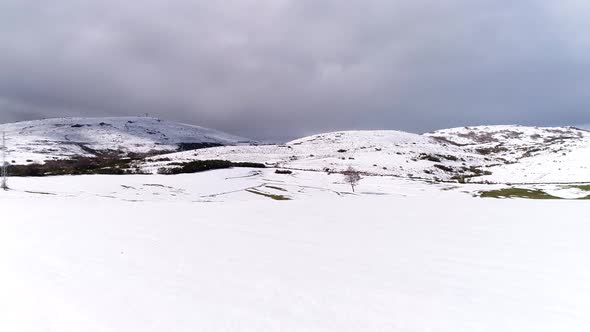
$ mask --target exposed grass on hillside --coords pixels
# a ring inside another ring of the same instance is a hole
[[[539,189],[510,188],[503,189],[487,191],[483,191],[479,192],[479,196],[483,198],[495,198],[499,199],[514,198],[536,199],[545,200],[549,199],[552,200],[558,199],[579,200],[590,200],[590,195],[584,197],[574,198],[564,198],[551,195]],[[568,188],[576,188],[584,190],[590,191],[590,186],[571,186]]]
[[[570,185],[569,188],[578,189],[585,191],[586,191],[590,192],[590,185]]]
[[[590,200],[590,188],[590,184],[586,184],[584,185],[571,185],[567,187],[573,189],[578,189],[589,193],[589,195],[577,199],[582,200]]]
[[[291,199],[285,196],[281,195],[271,194],[262,192],[255,189],[246,189],[246,191],[251,193],[263,196],[270,198],[274,200],[281,201],[291,200]]]
[[[541,190],[537,189],[511,188],[504,188],[504,189],[485,191],[480,191],[480,197],[485,198],[515,198],[538,199],[562,199],[562,198],[551,195]]]

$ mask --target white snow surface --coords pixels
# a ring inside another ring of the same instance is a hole
[[[112,118],[61,118],[19,122],[0,125],[0,132],[5,132],[8,140],[7,144],[9,155],[9,161],[18,164],[22,164],[34,162],[43,162],[47,160],[69,158],[75,156],[92,156],[92,152],[84,148],[95,150],[117,150],[125,152],[146,153],[152,151],[176,151],[179,143],[209,143],[225,145],[231,145],[253,142],[246,139],[210,129],[196,126],[171,122],[149,117],[116,117]]]
[[[410,181],[386,176],[364,177],[354,195],[338,174],[298,171],[291,175],[275,175],[272,170],[232,169],[195,174],[172,176],[142,175],[108,176],[77,176],[10,179],[11,191],[0,193],[3,219],[0,223],[0,331],[33,332],[59,332],[281,331],[506,332],[586,332],[590,324],[590,272],[587,209],[585,201],[504,200],[473,198],[470,193],[483,185],[457,186]],[[246,190],[287,195],[291,201],[278,201]]]

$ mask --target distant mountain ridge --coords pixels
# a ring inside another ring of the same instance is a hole
[[[106,151],[118,152],[123,155],[131,153],[143,154],[150,153],[161,153],[203,147],[244,144],[250,144],[254,141],[208,128],[166,121],[150,117],[109,117],[107,118],[59,118],[19,122],[0,125],[0,132],[5,132],[8,140],[9,161],[16,163],[42,162],[46,160],[71,158],[77,156],[84,156],[91,157]]]

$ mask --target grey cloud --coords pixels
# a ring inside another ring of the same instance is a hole
[[[113,0],[91,1],[57,0],[50,2],[27,0],[4,0],[0,8],[0,122],[36,117],[137,115],[147,113],[172,120],[189,122],[256,138],[301,135],[325,130],[381,128],[424,131],[445,127],[479,124],[512,123],[551,125],[590,123],[588,104],[590,40],[586,32],[590,26],[584,18],[590,6],[580,0],[549,1],[463,0],[350,0],[237,0],[225,1],[151,0],[122,2]]]

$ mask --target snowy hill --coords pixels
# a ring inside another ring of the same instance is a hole
[[[441,143],[432,138],[415,134],[396,131],[350,131],[321,134],[308,137],[293,141],[283,145],[224,147],[182,152],[166,156],[175,161],[182,161],[214,159],[222,159],[234,161],[255,162],[265,163],[270,166],[302,170],[329,171],[340,172],[351,166],[355,167],[364,173],[378,175],[412,175],[424,174],[423,170],[430,169],[433,163],[425,159],[425,154],[432,155],[440,152]],[[478,156],[464,153],[461,148],[450,146],[446,149],[445,154],[454,155],[449,159],[455,159],[455,155],[468,159],[473,163],[477,163]],[[431,176],[444,175],[442,170],[433,167]],[[461,165],[458,157],[454,163]]]
[[[117,151],[124,155],[130,153],[170,152],[182,149],[206,146],[229,145],[252,142],[245,139],[214,130],[190,125],[175,123],[147,117],[119,117],[117,118],[64,118],[29,121],[0,125],[0,132],[6,132],[9,154],[9,161],[20,164],[34,162],[41,162],[45,160],[68,158],[74,156],[92,156],[105,151]]]
[[[487,169],[491,174],[480,177],[478,181],[525,183],[567,182],[586,182],[590,180],[590,132],[585,130],[573,127],[564,127],[548,128],[513,126],[488,126],[486,127],[469,127],[441,130],[427,135],[453,146],[458,146],[470,153],[477,153],[486,157],[490,162],[486,163]]]
[[[270,167],[327,172],[341,172],[351,166],[367,175],[392,176],[433,181],[519,183],[590,182],[590,132],[572,127],[548,128],[513,126],[486,126],[445,129],[422,135],[397,131],[347,131],[318,134],[279,145],[255,145],[253,141],[205,128],[144,117],[125,117],[121,118],[69,118],[32,121],[0,125],[0,131],[7,133],[8,159],[12,164],[24,164],[55,159],[65,159],[77,156],[97,156],[108,153],[124,157],[132,153],[153,155],[140,165],[143,170],[153,173],[173,163],[215,159],[243,162],[263,163]]]
[[[296,140],[283,145],[217,147],[206,149],[176,153],[148,160],[144,168],[152,172],[173,162],[187,162],[193,160],[221,159],[239,162],[253,162],[264,163],[272,167],[304,170],[340,172],[351,166],[368,175],[384,175],[432,180],[467,182],[581,182],[590,180],[590,133],[580,129],[568,127],[560,128],[539,128],[515,126],[489,126],[485,127],[468,127],[443,130],[421,135],[395,131],[349,131],[320,134]]]

